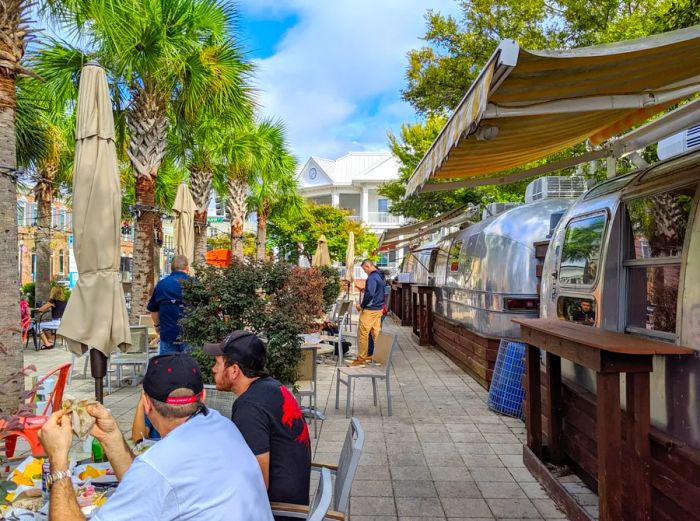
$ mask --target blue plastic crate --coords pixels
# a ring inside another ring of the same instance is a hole
[[[524,360],[526,344],[519,342],[501,340],[489,393],[488,402],[489,408],[497,412],[510,416],[522,418],[522,406],[525,393],[521,383],[524,372]]]

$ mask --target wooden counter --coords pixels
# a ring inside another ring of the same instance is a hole
[[[650,422],[650,397],[649,374],[653,369],[652,356],[657,355],[665,356],[694,355],[692,349],[560,320],[542,319],[514,319],[521,327],[521,340],[529,344],[526,355],[527,404],[526,409],[527,449],[540,460],[547,460],[555,464],[563,464],[561,408],[561,357],[596,372],[597,393],[596,397],[598,476],[598,492],[600,504],[600,521],[641,520],[648,521],[652,520],[650,466],[651,462],[649,434]],[[626,373],[627,430],[624,437],[630,448],[631,458],[623,463],[621,456],[623,439],[620,400],[620,373]],[[545,350],[546,380],[547,432],[548,446],[543,450],[540,349]],[[623,486],[627,491],[628,501],[623,505]],[[526,453],[526,463],[531,460]]]

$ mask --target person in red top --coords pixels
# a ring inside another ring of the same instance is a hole
[[[266,359],[266,349],[264,343],[250,331],[234,331],[222,343],[204,345],[204,352],[217,358],[212,369],[217,389],[234,392],[237,396],[232,409],[232,420],[236,425],[259,462],[270,501],[309,505],[311,458],[309,431],[297,401],[288,389],[278,381],[268,375],[265,369]],[[277,516],[278,521],[287,518]]]

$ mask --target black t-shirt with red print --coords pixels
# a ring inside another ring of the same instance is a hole
[[[249,447],[256,456],[270,451],[269,483],[268,494],[270,501],[274,501],[308,505],[311,462],[310,441],[308,428],[296,399],[287,388],[271,377],[263,377],[254,381],[249,387],[234,403],[232,411],[232,419],[244,437]]]

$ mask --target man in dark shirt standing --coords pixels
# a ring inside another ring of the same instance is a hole
[[[172,273],[158,282],[146,307],[151,313],[156,330],[160,336],[160,354],[180,352],[190,352],[189,344],[184,343],[179,339],[181,332],[179,321],[182,316],[184,307],[182,293],[182,282],[189,278],[188,272],[189,268],[187,258],[183,255],[176,255],[173,259],[171,265]]]
[[[288,389],[265,372],[266,352],[265,344],[250,331],[234,331],[220,344],[205,344],[204,352],[217,358],[212,370],[217,389],[234,392],[237,396],[232,409],[232,419],[242,434],[260,465],[270,501],[309,505],[311,459],[309,431],[297,401]]]
[[[361,265],[367,276],[362,302],[356,305],[356,309],[360,313],[358,321],[358,353],[357,358],[349,365],[354,366],[363,366],[367,363],[372,362],[372,358],[369,354],[369,341],[370,335],[376,339],[380,331],[385,292],[384,288],[385,283],[383,278],[372,261],[366,258]]]

